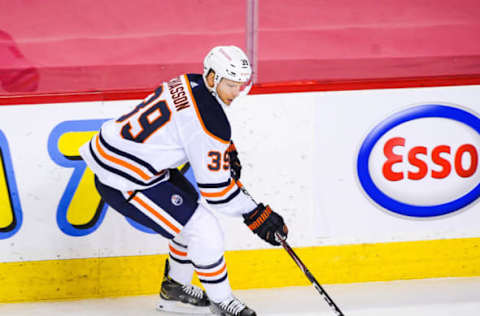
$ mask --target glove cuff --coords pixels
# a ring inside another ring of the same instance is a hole
[[[234,141],[230,141],[229,147],[227,148],[227,152],[230,152],[237,151],[236,147],[233,142]]]
[[[257,205],[257,206],[254,210],[248,213],[244,214],[243,215],[244,219],[244,223],[253,231],[255,232],[269,217],[271,215],[272,211],[269,205],[265,206],[261,203]]]

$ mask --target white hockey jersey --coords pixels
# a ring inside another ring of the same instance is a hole
[[[190,163],[201,194],[212,207],[229,215],[239,215],[253,210],[257,205],[241,191],[230,175],[229,161],[226,152],[230,143],[231,133],[230,125],[223,109],[215,98],[207,89],[201,75],[189,74],[180,76],[162,84],[158,89],[130,112],[118,118],[105,122],[97,135],[79,149],[81,156],[102,183],[121,191],[129,191],[146,189],[168,179],[168,169],[177,167],[187,162]]]

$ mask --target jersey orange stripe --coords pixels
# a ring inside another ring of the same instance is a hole
[[[233,181],[231,181],[230,185],[223,190],[219,192],[212,193],[208,193],[206,192],[200,191],[201,195],[205,197],[221,197],[228,193],[235,184],[235,182]]]
[[[178,250],[174,248],[170,245],[169,244],[169,248],[171,252],[179,256],[183,256],[185,257],[187,256],[187,252],[183,252]]]
[[[219,270],[215,272],[207,273],[200,272],[196,270],[197,275],[200,276],[210,277],[218,275],[224,272],[226,268],[226,263],[224,263],[223,267]]]
[[[225,144],[229,144],[230,142],[231,141],[226,141],[214,135],[207,130],[206,126],[205,126],[200,114],[194,97],[193,96],[193,95],[189,81],[187,76],[185,73],[184,77],[186,84],[187,85],[190,97],[194,106],[194,107],[197,117],[200,122],[203,129],[209,136]]]
[[[96,141],[96,147],[101,156],[110,161],[117,164],[122,166],[134,172],[139,175],[142,179],[147,180],[151,179],[150,178],[147,174],[140,169],[126,162],[115,157],[109,155],[105,152],[103,150],[100,146],[99,142],[99,138],[97,134]]]
[[[175,226],[171,223],[164,217],[152,208],[137,196],[136,196],[132,199],[134,200],[159,219],[176,233],[180,233],[180,230]]]

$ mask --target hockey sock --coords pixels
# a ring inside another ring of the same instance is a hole
[[[188,258],[188,253],[187,246],[175,240],[171,240],[169,243],[169,259],[170,267],[169,276],[174,280],[179,283],[184,284],[191,284],[194,270],[191,262]]]
[[[188,240],[188,256],[192,263],[199,279],[203,286],[210,300],[214,302],[220,302],[233,295],[228,278],[224,255],[224,236],[219,221],[211,211],[200,204],[191,219],[185,226],[181,234]]]
[[[212,264],[208,265],[196,265],[194,264],[196,272],[200,281],[204,287],[207,294],[210,299],[215,302],[220,302],[232,295],[231,287],[230,287],[227,270],[226,263],[223,255],[218,261]]]

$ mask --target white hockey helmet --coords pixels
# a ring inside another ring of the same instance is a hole
[[[247,95],[253,82],[250,82],[252,71],[248,58],[244,52],[239,48],[235,46],[216,46],[207,55],[204,60],[204,68],[203,77],[206,83],[207,76],[211,70],[215,73],[214,82],[214,87],[207,86],[211,93],[217,97],[216,89],[222,78],[225,78],[233,81],[245,83],[245,88],[242,90],[241,95]]]

